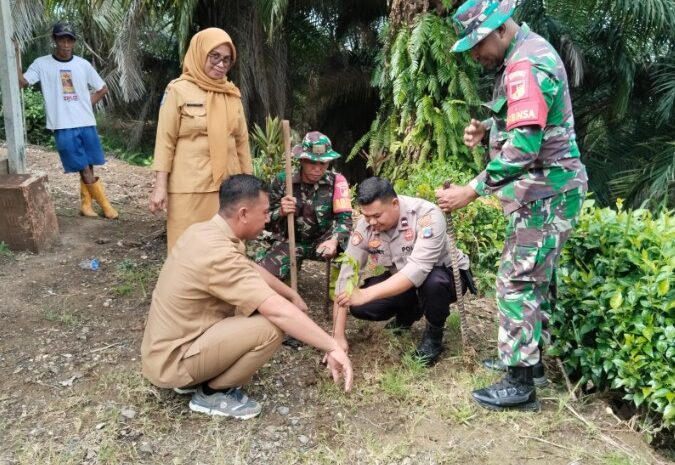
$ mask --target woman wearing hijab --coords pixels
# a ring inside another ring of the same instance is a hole
[[[218,193],[221,182],[231,175],[242,173],[252,174],[252,164],[248,139],[248,132],[239,89],[225,77],[236,61],[236,50],[230,37],[225,31],[217,28],[208,28],[193,35],[185,57],[181,76],[168,84],[160,107],[153,166],[155,173],[155,186],[149,198],[149,208],[152,213],[167,211],[167,254],[179,238],[184,230],[194,223],[208,220],[217,213],[219,204]]]

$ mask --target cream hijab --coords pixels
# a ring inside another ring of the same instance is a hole
[[[228,153],[229,122],[228,117],[228,96],[242,98],[239,89],[225,77],[221,79],[212,79],[204,71],[207,55],[215,48],[223,44],[228,44],[232,52],[232,66],[236,60],[236,50],[230,37],[224,30],[217,28],[208,28],[199,32],[192,37],[189,47],[184,58],[182,78],[195,84],[207,93],[206,101],[207,121],[207,135],[214,182],[219,184],[226,173],[227,161],[228,156],[237,156],[237,153]]]

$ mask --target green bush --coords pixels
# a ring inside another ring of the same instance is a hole
[[[565,311],[554,312],[552,322],[555,343],[550,352],[563,358],[568,368],[581,377],[582,383],[590,381],[599,389],[618,389],[625,393],[624,398],[659,414],[665,426],[675,425],[675,290],[673,272],[675,268],[675,217],[672,211],[666,211],[656,216],[644,209],[624,211],[618,202],[618,210],[594,208],[593,201],[587,201],[582,212],[579,225],[563,251],[560,268],[559,307]]]
[[[492,294],[495,283],[495,276],[503,245],[506,222],[497,198],[482,198],[453,213],[454,222],[459,247],[470,257],[472,270],[479,283],[479,292]],[[394,186],[398,194],[421,197],[435,203],[435,190],[448,180],[456,184],[466,184],[473,178],[473,174],[469,173],[466,168],[461,168],[462,161],[436,159],[423,165],[413,165],[411,176],[394,181]]]
[[[46,129],[46,119],[44,107],[44,101],[42,93],[29,87],[23,90],[25,126],[27,142],[38,145],[53,146],[52,132]],[[4,120],[0,126],[0,138],[6,139]],[[4,117],[1,101],[0,103],[0,122]]]
[[[153,152],[141,149],[139,150],[132,150],[128,149],[122,134],[107,130],[103,128],[99,128],[99,137],[103,148],[106,155],[112,155],[118,159],[133,165],[142,166],[151,166],[153,159]]]
[[[276,117],[267,116],[265,122],[265,127],[263,130],[256,122],[253,129],[250,133],[251,149],[253,156],[253,167],[255,175],[269,182],[279,173],[284,170],[284,143],[282,131],[282,122]]]

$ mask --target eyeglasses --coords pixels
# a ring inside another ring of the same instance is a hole
[[[215,66],[222,62],[224,66],[228,66],[232,64],[232,57],[228,55],[224,56],[219,55],[221,54],[213,53],[209,53],[207,56],[209,60],[210,64]]]

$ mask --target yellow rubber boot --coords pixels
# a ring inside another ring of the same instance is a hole
[[[86,184],[81,180],[80,187],[81,187],[80,194],[81,198],[80,215],[87,217],[98,217],[98,214],[93,210],[92,205],[92,198]]]
[[[86,184],[87,189],[88,189],[91,196],[101,207],[103,211],[104,216],[109,219],[115,219],[119,216],[117,211],[113,208],[108,200],[105,195],[102,184],[98,178],[94,184]]]

